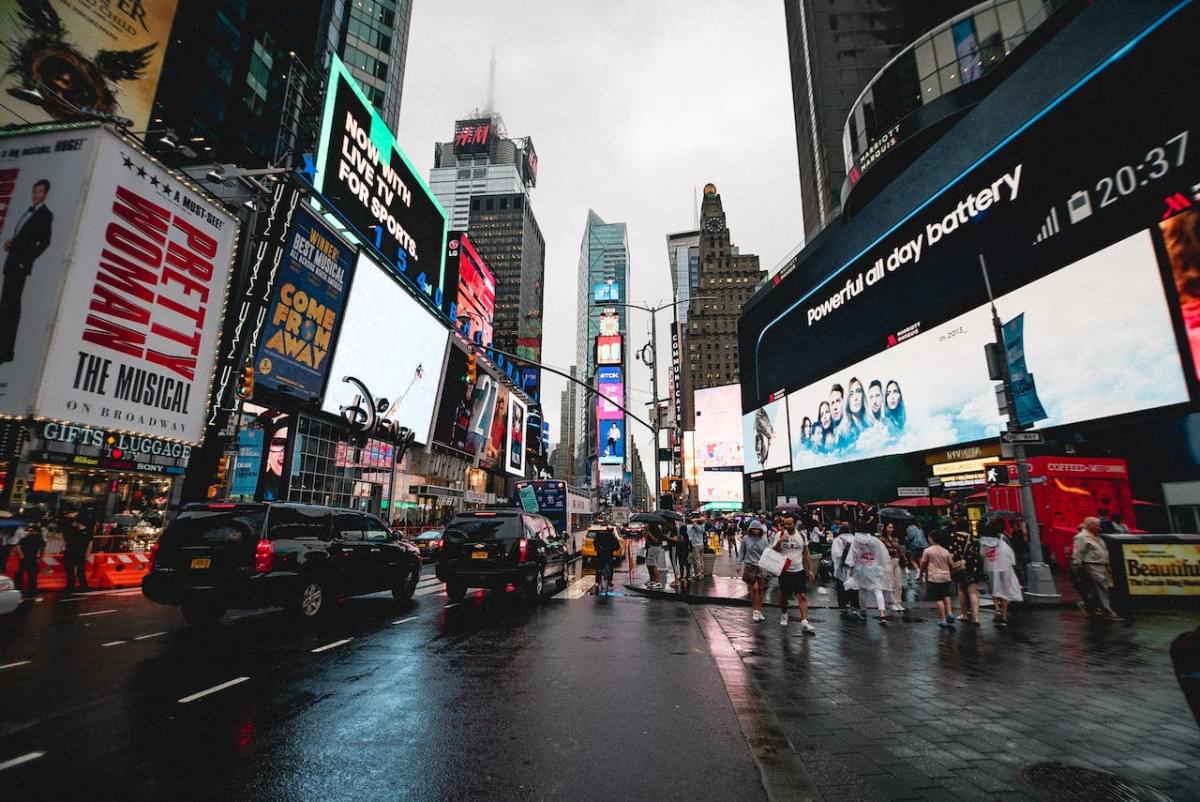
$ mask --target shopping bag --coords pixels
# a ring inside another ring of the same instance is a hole
[[[758,564],[759,568],[766,573],[773,576],[779,576],[786,570],[790,562],[780,552],[773,549],[766,549],[760,556]]]

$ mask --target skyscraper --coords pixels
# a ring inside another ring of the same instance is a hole
[[[581,380],[594,383],[597,373],[597,351],[602,365],[619,369],[622,382],[628,377],[627,309],[621,306],[604,306],[605,302],[625,303],[628,283],[629,251],[626,225],[622,223],[607,223],[593,211],[589,210],[581,242],[578,268],[577,337],[576,365]],[[575,417],[579,425],[576,458],[576,476],[587,477],[586,462],[597,452],[595,399],[591,396],[583,397],[581,393]],[[601,343],[596,342],[603,329],[604,339]]]
[[[839,211],[846,170],[843,153],[843,130],[849,110],[867,83],[893,56],[926,29],[975,4],[979,0],[948,0],[936,3],[893,0],[840,0],[836,3],[813,0],[784,0],[798,152],[805,240],[811,240]]]
[[[567,382],[560,399],[560,434],[558,444],[554,453],[553,467],[555,477],[573,485],[578,483],[575,464],[577,447],[579,440],[578,423],[576,419],[578,387],[574,382]],[[569,370],[569,376],[576,377],[576,367],[572,365]]]
[[[466,119],[456,120],[454,140],[435,144],[434,166],[430,173],[429,183],[432,191],[447,212],[451,229],[465,229],[469,222],[471,198],[483,195],[528,193],[536,184],[538,162],[531,137],[509,138],[500,114],[492,112],[475,110]]]
[[[699,279],[699,252],[700,230],[692,230],[667,235],[667,254],[673,290],[673,300],[677,302],[688,301],[695,292]],[[681,303],[676,309],[675,316],[681,323],[686,323],[688,312],[687,304]]]
[[[169,127],[205,161],[228,162],[250,167],[299,163],[298,154],[313,150],[322,111],[320,95],[333,53],[340,56],[393,130],[397,129],[413,0],[366,0],[350,3],[340,0],[180,0],[151,115],[151,130],[158,134]],[[153,135],[147,135],[147,146],[172,164],[178,161]]]
[[[699,279],[696,292],[707,300],[696,301],[694,296],[690,305],[686,332],[687,360],[691,373],[693,390],[739,382],[737,339],[737,322],[742,308],[766,273],[760,269],[758,256],[740,254],[732,243],[721,199],[714,184],[706,184],[700,210],[701,232],[699,239]]]

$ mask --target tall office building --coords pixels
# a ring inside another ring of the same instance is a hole
[[[847,168],[843,152],[843,131],[850,109],[866,85],[895,54],[931,26],[975,4],[979,0],[946,0],[936,3],[895,0],[840,0],[836,3],[819,0],[784,0],[801,186],[801,198],[805,240],[811,240],[839,211]]]
[[[578,387],[574,382],[567,382],[560,399],[560,436],[554,455],[553,463],[554,477],[573,485],[577,484],[576,465],[576,453],[579,437],[576,416],[577,407]],[[576,377],[576,368],[573,364],[569,370],[569,376]]]
[[[690,306],[686,332],[687,362],[691,374],[693,390],[739,382],[737,338],[737,323],[742,307],[765,276],[765,271],[760,269],[758,256],[740,254],[732,243],[720,195],[713,184],[706,184],[700,210],[701,232],[699,240],[699,281]],[[709,299],[697,301],[696,296]]]
[[[465,229],[469,224],[471,198],[483,195],[528,193],[536,185],[538,160],[530,137],[509,138],[503,120],[498,113],[477,110],[464,119],[456,121],[454,139],[449,142],[435,144],[434,163],[429,179],[430,188],[448,214],[450,229]]]
[[[627,303],[629,251],[626,223],[607,223],[590,209],[581,241],[577,282],[577,342],[576,363],[580,380],[594,383],[597,372],[597,351],[602,365],[619,367],[623,381],[628,376],[627,308],[619,306],[605,306],[605,302]],[[587,462],[597,453],[595,397],[580,395],[575,416],[578,427],[578,446],[576,454],[576,473],[579,478],[588,476]],[[599,345],[596,341],[602,330],[605,338]]]
[[[326,52],[337,52],[361,85],[369,100],[380,112],[391,129],[398,131],[413,0],[326,0],[324,11],[328,20],[326,46]],[[322,74],[328,67],[328,59],[321,62]]]
[[[667,235],[667,255],[673,290],[673,300],[677,302],[685,302],[694,294],[699,281],[699,252],[700,230],[692,230]],[[688,309],[686,303],[681,303],[676,307],[675,318],[683,323],[687,322]]]

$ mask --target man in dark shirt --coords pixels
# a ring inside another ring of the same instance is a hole
[[[37,585],[39,561],[44,551],[46,543],[39,526],[33,524],[27,528],[26,533],[19,543],[20,560],[17,575],[17,579],[26,598],[33,598],[37,592]]]
[[[69,512],[64,522],[63,528],[64,546],[64,559],[66,574],[66,593],[72,593],[77,582],[81,591],[89,590],[85,573],[86,556],[92,537],[90,530],[80,522],[76,512]]]

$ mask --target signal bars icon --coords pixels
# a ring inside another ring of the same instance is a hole
[[[1051,237],[1060,232],[1060,225],[1058,220],[1057,209],[1052,207],[1044,222],[1034,243],[1035,244],[1039,243]]]

